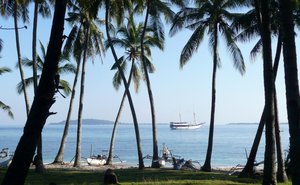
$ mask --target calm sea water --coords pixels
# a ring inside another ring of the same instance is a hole
[[[215,128],[212,162],[212,166],[234,166],[238,164],[245,164],[246,160],[246,153],[250,151],[255,134],[257,129],[257,125],[216,125]],[[207,146],[208,134],[208,123],[198,130],[171,130],[168,124],[158,124],[158,140],[160,150],[164,144],[171,150],[173,154],[177,155],[187,160],[191,159],[194,161],[199,161],[201,165],[204,163]],[[103,150],[108,150],[112,129],[112,125],[84,125],[82,133],[82,156],[87,157],[90,155],[92,146],[94,154],[101,154]],[[138,163],[134,128],[132,124],[123,124],[118,126],[115,148],[115,152],[121,159],[126,161],[129,165],[135,165]],[[45,125],[43,132],[43,148],[44,162],[48,163],[52,162],[57,152],[63,130],[63,125]],[[8,147],[11,151],[15,150],[23,129],[22,127],[0,127],[0,148]],[[140,129],[142,144],[142,151],[144,156],[152,154],[152,141],[151,124],[140,124]],[[71,161],[75,154],[76,132],[76,126],[72,125],[69,131],[65,154],[65,162]],[[289,138],[288,129],[288,125],[281,125],[282,145],[284,150],[288,149]],[[264,133],[260,145],[257,157],[257,161],[262,161],[264,157],[263,155],[264,149]],[[145,160],[145,164],[150,165],[151,160]]]

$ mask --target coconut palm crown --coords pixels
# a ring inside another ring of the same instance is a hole
[[[69,62],[69,58],[68,56],[64,54],[65,55],[61,55],[57,72],[57,75],[69,74],[70,73],[75,73],[76,69],[74,65],[73,64]],[[45,48],[41,42],[40,43],[41,53],[42,54],[37,56],[37,70],[41,72],[43,68],[46,52]],[[64,96],[68,96],[70,94],[71,90],[69,83],[65,80],[61,79],[59,79],[59,84],[60,89],[62,89],[64,93]],[[23,66],[32,68],[33,62],[34,61],[27,59],[29,58],[26,58],[22,60],[22,64]],[[31,85],[33,84],[34,80],[33,76],[26,79],[25,80],[26,88]],[[17,85],[17,91],[20,95],[23,91],[23,83],[21,82],[20,81]],[[36,77],[40,78],[40,74]]]

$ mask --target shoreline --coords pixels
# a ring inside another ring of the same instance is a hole
[[[80,171],[104,171],[108,169],[138,169],[138,166],[131,165],[123,163],[119,163],[110,165],[100,165],[96,166],[92,165],[87,165],[89,164],[84,163],[79,167],[73,167],[73,163],[54,164],[50,163],[48,164],[44,164],[46,170],[61,170]],[[212,168],[212,171],[217,172],[229,173],[232,172],[239,172],[243,169],[242,167],[230,166],[217,166]],[[165,169],[176,170],[171,166],[166,166],[164,167],[159,168],[161,169]],[[150,166],[146,166],[145,169],[151,169],[151,167]],[[30,168],[30,169],[34,169],[36,167],[32,165]],[[192,169],[195,171],[200,171],[200,169],[196,168],[198,169]],[[193,170],[191,169],[177,169],[180,170]]]

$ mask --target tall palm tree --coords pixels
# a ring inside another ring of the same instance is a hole
[[[74,12],[68,13],[69,17],[66,19],[73,25],[80,24],[77,36],[81,40],[77,40],[80,42],[74,50],[79,57],[82,58],[81,84],[80,91],[78,117],[77,140],[74,167],[79,167],[81,164],[81,137],[82,121],[83,101],[85,86],[85,69],[88,58],[90,57],[94,58],[96,54],[104,53],[104,48],[102,43],[103,35],[96,25],[102,22],[97,18],[99,3],[98,1],[90,1],[89,3],[85,2],[78,2],[78,7],[74,6]]]
[[[284,68],[285,74],[286,94],[287,110],[289,126],[290,140],[290,151],[291,163],[289,168],[291,169],[292,179],[293,184],[300,184],[300,164],[299,160],[300,152],[300,146],[299,141],[300,135],[299,130],[300,126],[299,107],[299,89],[297,67],[297,61],[295,39],[295,35],[293,17],[293,4],[295,1],[290,0],[282,1],[284,0],[279,0],[280,10],[280,20],[282,25],[283,35],[283,46]]]
[[[76,37],[76,36],[78,32],[78,27],[74,26],[70,32],[65,45],[64,50],[64,54],[68,55],[72,54],[76,61],[76,70],[73,82],[71,95],[69,105],[67,116],[66,120],[60,145],[58,152],[55,158],[53,163],[63,163],[65,149],[66,141],[67,143],[67,138],[70,122],[70,120],[72,112],[74,100],[76,92],[76,88],[78,80],[78,76],[80,71],[81,61],[81,56],[77,51],[76,53],[76,49],[81,47],[81,44],[80,37]]]
[[[275,127],[274,116],[275,112],[274,107],[274,93],[275,91],[273,67],[272,66],[272,58],[271,35],[270,12],[270,1],[266,0],[266,1],[259,2],[255,0],[256,8],[260,14],[261,24],[259,25],[261,36],[263,48],[263,61],[264,85],[265,97],[266,131],[266,142],[264,162],[264,170],[263,185],[277,184],[276,178],[275,167]]]
[[[120,63],[120,61],[118,57],[114,47],[111,43],[110,29],[109,22],[112,18],[111,15],[114,11],[113,12],[116,3],[120,3],[120,1],[113,2],[108,0],[105,0],[105,24],[107,39],[109,45],[111,50],[117,67],[123,82],[131,111],[132,115],[135,132],[137,148],[138,157],[139,165],[139,169],[143,169],[144,168],[144,164],[141,146],[141,143],[139,129],[138,123],[135,110],[132,99],[131,94],[129,90],[129,86],[123,71],[122,70]],[[118,15],[122,15],[125,11],[120,11]]]
[[[149,23],[148,24],[149,20],[151,23],[150,27],[154,29],[156,33],[155,34],[157,38],[164,40],[164,34],[163,25],[160,16],[163,15],[167,23],[168,22],[173,18],[174,13],[170,8],[171,4],[167,1],[155,0],[146,0],[145,3],[146,13],[144,23],[144,29],[142,33],[141,40],[141,58],[143,69],[145,74],[145,78],[147,87],[150,106],[151,112],[152,126],[153,148],[153,154],[152,163],[151,167],[156,168],[160,167],[159,161],[158,150],[157,138],[156,119],[154,102],[152,90],[149,76],[147,68],[147,64],[145,56],[144,47],[144,42],[146,31],[147,28]],[[173,1],[171,0],[169,1],[182,6],[184,5],[184,1]]]
[[[127,61],[131,62],[131,66],[130,73],[128,79],[128,85],[130,86],[133,77],[134,86],[137,93],[139,86],[139,82],[141,78],[140,71],[145,72],[138,65],[141,58],[141,48],[140,44],[141,34],[143,30],[143,23],[136,25],[134,21],[133,14],[131,14],[127,21],[128,21],[127,26],[123,26],[118,29],[117,33],[117,37],[110,38],[112,45],[121,47],[125,49],[125,54],[123,57],[125,61],[122,64],[122,71],[126,67],[125,62]],[[155,32],[151,28],[147,28],[146,38],[144,40],[144,46],[146,51],[145,56],[147,59],[148,70],[153,73],[154,67],[152,64],[150,59],[151,55],[151,47],[157,47],[162,49],[163,44],[163,40],[161,40],[155,36]],[[111,139],[110,148],[108,157],[107,164],[112,164],[112,152],[114,144],[115,137],[115,133],[118,122],[122,109],[126,96],[126,92],[124,92],[122,99],[117,116],[115,121]],[[113,79],[114,88],[118,89],[121,84],[121,77],[119,71],[117,71]],[[116,69],[116,67],[114,64],[113,68]]]
[[[185,27],[194,31],[192,35],[184,47],[180,57],[180,67],[183,67],[189,60],[195,51],[196,51],[203,40],[205,33],[207,33],[209,37],[209,44],[213,57],[212,91],[211,108],[211,113],[209,133],[207,153],[204,165],[202,166],[202,170],[207,171],[211,171],[211,159],[213,144],[214,123],[215,113],[216,91],[216,77],[217,67],[220,66],[220,61],[218,49],[220,39],[218,38],[222,35],[229,50],[233,57],[234,66],[241,74],[245,74],[245,67],[243,58],[241,52],[237,46],[234,39],[234,32],[228,23],[233,19],[233,14],[228,11],[228,9],[238,7],[241,5],[241,1],[229,0],[211,0],[207,1],[197,0],[195,3],[196,8],[184,8],[176,14],[173,24],[170,31],[171,37],[179,30]]]
[[[14,154],[12,162],[8,168],[4,177],[1,184],[3,185],[16,184],[24,184],[38,141],[44,125],[46,123],[46,119],[51,115],[54,114],[49,111],[51,107],[55,101],[54,95],[56,91],[55,78],[59,59],[61,50],[64,26],[64,22],[67,0],[60,0],[56,1],[54,14],[50,38],[43,70],[36,94],[32,104],[32,107],[25,125],[23,133],[17,146]]]
[[[8,116],[13,119],[14,118],[13,114],[11,110],[11,107],[5,104],[4,102],[0,101],[0,109],[6,112],[7,112]],[[9,68],[5,67],[0,67],[0,75],[1,75],[3,74],[11,71]],[[2,46],[1,44],[0,50],[1,52]]]
[[[246,13],[241,15],[233,24],[234,27],[242,27],[243,31],[237,35],[236,39],[243,41],[249,40],[249,39],[260,35],[259,27],[260,21],[257,17],[258,12],[254,8]],[[272,4],[270,8],[271,15],[271,30],[273,35],[277,37],[277,42],[276,51],[275,55],[273,68],[274,76],[274,80],[276,80],[277,73],[278,69],[282,46],[282,34],[280,30],[280,24],[278,20],[279,16],[279,11],[278,2],[272,0],[270,3]],[[265,110],[264,108],[259,124],[257,131],[250,153],[245,167],[241,173],[240,173],[239,177],[246,177],[253,176],[253,169],[256,155],[262,134],[265,123]],[[277,158],[277,180],[280,182],[284,182],[288,180],[286,175],[285,170],[282,152],[280,136],[279,121],[278,117],[276,91],[274,95],[275,111],[275,122]],[[262,39],[259,39],[251,51],[251,57],[254,58],[257,54],[261,52],[262,44]]]
[[[29,18],[28,15],[28,8],[27,10],[28,3],[27,1],[15,0],[17,1],[9,0],[4,4],[3,8],[4,12],[1,12],[7,17],[13,17],[14,22],[14,26],[16,42],[16,47],[18,63],[20,75],[22,82],[25,88],[25,78],[25,77],[22,66],[22,60],[19,36],[19,30],[18,21],[21,17],[23,23],[28,23]],[[23,89],[23,93],[25,102],[26,111],[27,117],[30,109],[28,97],[26,90],[27,89]]]

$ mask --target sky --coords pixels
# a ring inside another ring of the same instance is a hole
[[[212,57],[207,40],[203,41],[198,50],[187,64],[180,70],[179,65],[179,56],[184,45],[191,35],[190,31],[184,30],[172,37],[168,37],[169,26],[165,25],[166,40],[164,52],[156,49],[152,50],[152,60],[156,68],[156,72],[150,75],[151,84],[154,97],[156,119],[158,123],[168,123],[172,121],[179,121],[180,117],[182,121],[194,121],[193,113],[195,113],[197,121],[209,123],[210,119],[211,99]],[[249,53],[256,40],[249,43],[237,43],[243,54],[246,66],[246,72],[243,76],[233,67],[233,63],[228,51],[222,41],[219,49],[222,65],[217,71],[216,87],[217,91],[215,119],[215,124],[238,123],[244,122],[248,123],[259,122],[264,104],[263,73],[261,55],[254,61],[250,59]],[[86,85],[84,101],[83,118],[101,119],[114,121],[124,90],[122,86],[117,92],[112,85],[112,79],[115,72],[110,70],[113,63],[111,52],[107,51],[102,63],[99,57],[93,62],[88,61],[86,72]],[[17,61],[17,56],[14,31],[0,30],[0,37],[3,41],[3,49],[0,55],[0,67],[10,67],[14,72],[3,74],[0,78],[1,91],[0,100],[11,107],[15,117],[12,121],[5,112],[0,111],[0,124],[16,125],[24,125],[26,121],[26,114],[24,96],[17,94],[16,86],[20,81],[20,74],[16,67]],[[139,123],[151,123],[150,106],[146,86],[142,81],[138,94],[131,90]],[[281,60],[276,83],[277,88],[279,111],[279,121],[287,122],[283,65]],[[58,113],[47,118],[47,123],[59,122],[66,119],[70,98],[64,98],[57,93],[55,102],[50,111]],[[22,57],[31,57],[32,24],[26,24],[28,28],[20,31],[20,37]],[[39,18],[38,27],[38,38],[45,46],[48,42],[52,19]],[[128,123],[132,121],[131,113],[126,100],[120,121]],[[71,119],[77,119],[78,107],[79,85],[77,85],[77,92]],[[0,26],[13,28],[13,19],[0,19]],[[67,80],[73,84],[73,75],[65,75],[60,77]],[[25,69],[25,77],[32,76],[32,69]],[[28,94],[31,103],[33,99],[33,94],[31,89]],[[65,34],[68,35],[69,25],[65,24]],[[122,54],[122,49],[118,48],[118,53]],[[277,40],[273,39],[273,48]],[[38,46],[37,52],[41,53]]]

